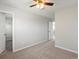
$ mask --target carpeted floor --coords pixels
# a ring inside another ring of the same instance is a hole
[[[72,53],[67,51],[65,51],[61,49],[54,47],[54,45],[53,41],[47,41],[49,42],[42,43],[35,46],[33,46],[29,48],[24,49],[15,53],[10,52],[6,51],[0,55],[0,59],[78,59],[77,54]]]

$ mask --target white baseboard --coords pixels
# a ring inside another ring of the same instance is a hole
[[[73,50],[68,49],[57,45],[55,45],[55,47],[68,51],[73,53],[78,54],[78,52]]]
[[[27,48],[31,47],[44,42],[45,42],[49,40],[45,40],[35,43],[32,44],[28,46],[24,47],[23,47],[12,51],[15,52],[25,49],[26,48]]]

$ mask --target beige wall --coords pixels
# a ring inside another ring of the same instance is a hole
[[[78,36],[77,38],[78,34],[78,26],[77,28],[78,22],[78,18],[77,20],[78,17],[77,12],[78,14],[77,10],[77,6],[71,6],[73,7],[64,8],[60,10],[55,12],[55,16],[56,26],[56,46],[59,46],[67,49],[70,50],[77,52],[78,50],[78,46],[77,48],[78,44]]]

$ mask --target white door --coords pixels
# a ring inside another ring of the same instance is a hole
[[[49,40],[55,40],[55,21],[51,22],[49,22]]]
[[[53,26],[52,22],[49,22],[49,40],[53,40]]]
[[[0,53],[4,51],[5,49],[5,34],[4,36],[5,32],[5,17],[4,13],[1,13],[0,11]]]

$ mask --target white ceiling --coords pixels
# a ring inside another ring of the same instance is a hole
[[[77,0],[47,0],[55,3],[54,6],[50,7],[46,6],[47,7],[43,9],[39,9],[35,7],[32,8],[28,7],[32,4],[33,4],[32,0],[0,0],[0,4],[4,4],[10,6],[22,9],[26,11],[28,10],[30,12],[38,14],[44,16],[51,18],[52,18],[53,14],[53,11],[59,8],[67,7],[68,6],[72,5],[77,4]]]

